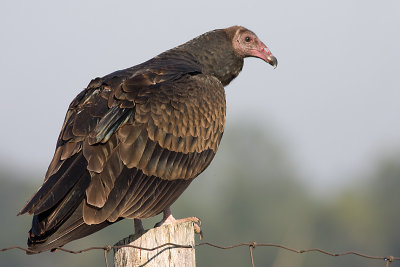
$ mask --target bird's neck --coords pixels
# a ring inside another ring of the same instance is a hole
[[[243,59],[234,53],[231,42],[226,34],[223,30],[216,30],[204,34],[174,49],[181,49],[186,51],[193,55],[201,66],[203,73],[215,76],[225,86],[229,84],[239,73],[242,69],[243,65]]]

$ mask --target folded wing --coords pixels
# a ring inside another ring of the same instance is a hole
[[[44,184],[20,212],[34,214],[33,222],[28,243],[33,251],[41,251],[53,248],[87,235],[123,218],[145,218],[154,216],[173,203],[196,176],[202,172],[210,163],[215,154],[224,130],[225,112],[225,96],[223,86],[216,78],[202,74],[200,69],[190,57],[177,60],[172,53],[168,59],[157,57],[136,67],[117,72],[92,81],[87,88],[76,97],[69,107],[57,144],[55,154],[46,175]]]

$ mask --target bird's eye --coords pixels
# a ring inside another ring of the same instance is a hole
[[[247,36],[246,38],[245,36],[245,42],[250,42],[251,40],[251,38]]]

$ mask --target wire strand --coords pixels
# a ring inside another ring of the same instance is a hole
[[[216,244],[208,242],[201,242],[194,245],[194,247],[207,246],[223,250],[227,250],[245,246],[249,248],[251,265],[253,267],[255,267],[254,258],[254,249],[257,247],[274,247],[285,250],[295,253],[302,254],[304,253],[315,252],[326,255],[336,257],[352,255],[372,260],[381,260],[385,261],[386,267],[388,267],[390,263],[396,261],[400,261],[400,257],[388,256],[387,257],[381,256],[374,256],[354,251],[348,251],[339,253],[335,253],[324,250],[319,248],[315,248],[299,250],[282,245],[279,244],[250,242],[246,243],[239,243],[228,246],[223,246]],[[93,250],[103,250],[104,254],[105,263],[106,267],[110,266],[109,265],[107,256],[110,250],[114,249],[127,248],[131,248],[149,251],[157,250],[163,248],[169,249],[180,248],[190,248],[194,249],[192,245],[186,245],[171,243],[167,243],[151,248],[147,248],[143,247],[126,244],[127,245],[114,245],[116,246],[107,245],[102,247],[98,246],[91,247],[79,250],[71,250],[60,247],[55,248],[55,251],[60,251],[73,254],[78,254],[87,252]],[[0,252],[3,252],[11,250],[19,250],[31,253],[35,253],[37,252],[18,246],[13,246],[9,247],[0,249]]]

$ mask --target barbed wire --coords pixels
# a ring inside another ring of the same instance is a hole
[[[103,250],[106,267],[109,267],[108,258],[107,256],[109,251],[113,249],[127,248],[131,248],[149,251],[157,250],[162,248],[166,249],[183,248],[193,248],[201,246],[208,246],[223,250],[227,250],[242,247],[249,247],[251,266],[255,267],[253,251],[256,247],[273,247],[289,251],[295,253],[300,254],[312,252],[316,252],[322,254],[335,257],[350,255],[356,256],[372,260],[380,260],[385,262],[386,266],[395,261],[400,261],[400,257],[388,256],[387,257],[381,256],[373,256],[353,251],[349,251],[338,253],[329,252],[329,251],[318,248],[305,249],[301,250],[288,247],[283,245],[270,243],[258,243],[256,242],[240,243],[228,246],[223,246],[207,242],[201,242],[194,245],[184,245],[172,243],[167,243],[151,248],[147,248],[128,244],[122,245],[116,245],[96,246],[78,250],[71,250],[60,247],[55,248],[54,250],[74,254],[78,254],[94,250]],[[10,247],[0,249],[0,252],[3,252],[16,249],[30,253],[37,253],[37,252],[18,246],[12,246]]]

